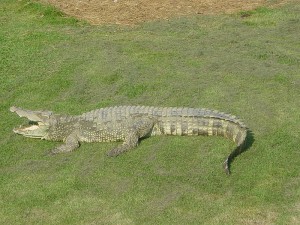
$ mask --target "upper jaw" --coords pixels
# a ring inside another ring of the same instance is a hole
[[[53,113],[50,111],[35,111],[27,110],[13,106],[11,108],[10,106],[10,111],[15,113],[19,115],[20,117],[24,117],[29,118],[27,119],[31,121],[47,123],[49,121],[50,117]]]

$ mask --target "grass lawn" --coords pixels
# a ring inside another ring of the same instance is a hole
[[[300,6],[296,1],[278,9],[260,8],[254,11],[230,15],[192,16],[147,23],[134,27],[110,26],[92,26],[65,16],[52,8],[39,5],[28,0],[1,0],[0,5],[0,128],[0,224],[215,224],[300,224],[300,112]],[[228,140],[217,137],[155,137],[143,140],[138,148],[117,158],[108,158],[105,153],[117,143],[84,143],[76,152],[46,157],[45,152],[60,143],[29,139],[13,134],[12,129],[24,121],[8,111],[11,105],[34,110],[45,109],[59,113],[78,114],[101,107],[123,105],[181,106],[210,108],[232,113],[242,118],[254,134],[254,141],[250,149],[236,158],[232,164],[232,175],[227,177],[222,169],[222,162],[235,145]]]

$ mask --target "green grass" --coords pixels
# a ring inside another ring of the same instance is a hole
[[[195,16],[148,23],[132,28],[116,26],[92,26],[68,17],[54,9],[29,1],[2,1],[0,5],[0,110],[1,114],[0,127],[0,224],[7,224],[300,224],[300,212],[299,102],[300,92],[300,7],[295,3],[276,9],[260,8],[250,12],[242,12],[235,15]],[[83,144],[76,152],[49,157],[44,153],[60,143],[23,138],[12,133],[12,128],[24,121],[8,111],[12,105],[30,109],[46,109],[61,113],[77,114],[101,107],[126,104],[138,105],[203,107],[217,109],[235,114],[242,118],[254,134],[254,141],[250,149],[235,159],[232,165],[232,175],[227,178],[222,169],[222,163],[226,156],[234,148],[234,144],[225,139],[216,137],[155,137],[143,140],[137,149],[116,158],[107,158],[105,153],[117,143],[101,143]]]

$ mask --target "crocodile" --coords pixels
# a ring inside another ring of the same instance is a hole
[[[117,146],[107,153],[108,156],[115,156],[134,148],[138,145],[140,139],[143,138],[158,135],[169,135],[190,136],[194,135],[221,136],[230,139],[235,142],[237,147],[229,154],[224,163],[225,172],[229,175],[230,171],[229,166],[234,157],[243,151],[246,140],[248,128],[235,116],[214,110],[202,108],[172,107],[129,106],[117,106],[97,109],[77,116],[56,114],[51,111],[32,111],[12,106],[9,111],[17,113],[21,117],[26,117],[29,121],[29,123],[13,129],[14,133],[20,134],[26,137],[57,141],[63,141],[63,144],[51,150],[51,154],[55,154],[65,152],[70,152],[79,147],[81,142],[102,142],[123,141],[123,143]]]

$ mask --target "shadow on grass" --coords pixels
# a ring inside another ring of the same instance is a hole
[[[255,139],[254,140],[254,135],[252,131],[248,129],[246,138],[244,142],[241,146],[236,147],[234,150],[228,157],[224,164],[225,170],[228,175],[231,174],[231,169],[230,171],[231,165],[231,164],[237,156],[248,150],[252,145]],[[226,167],[227,165],[227,169]]]

